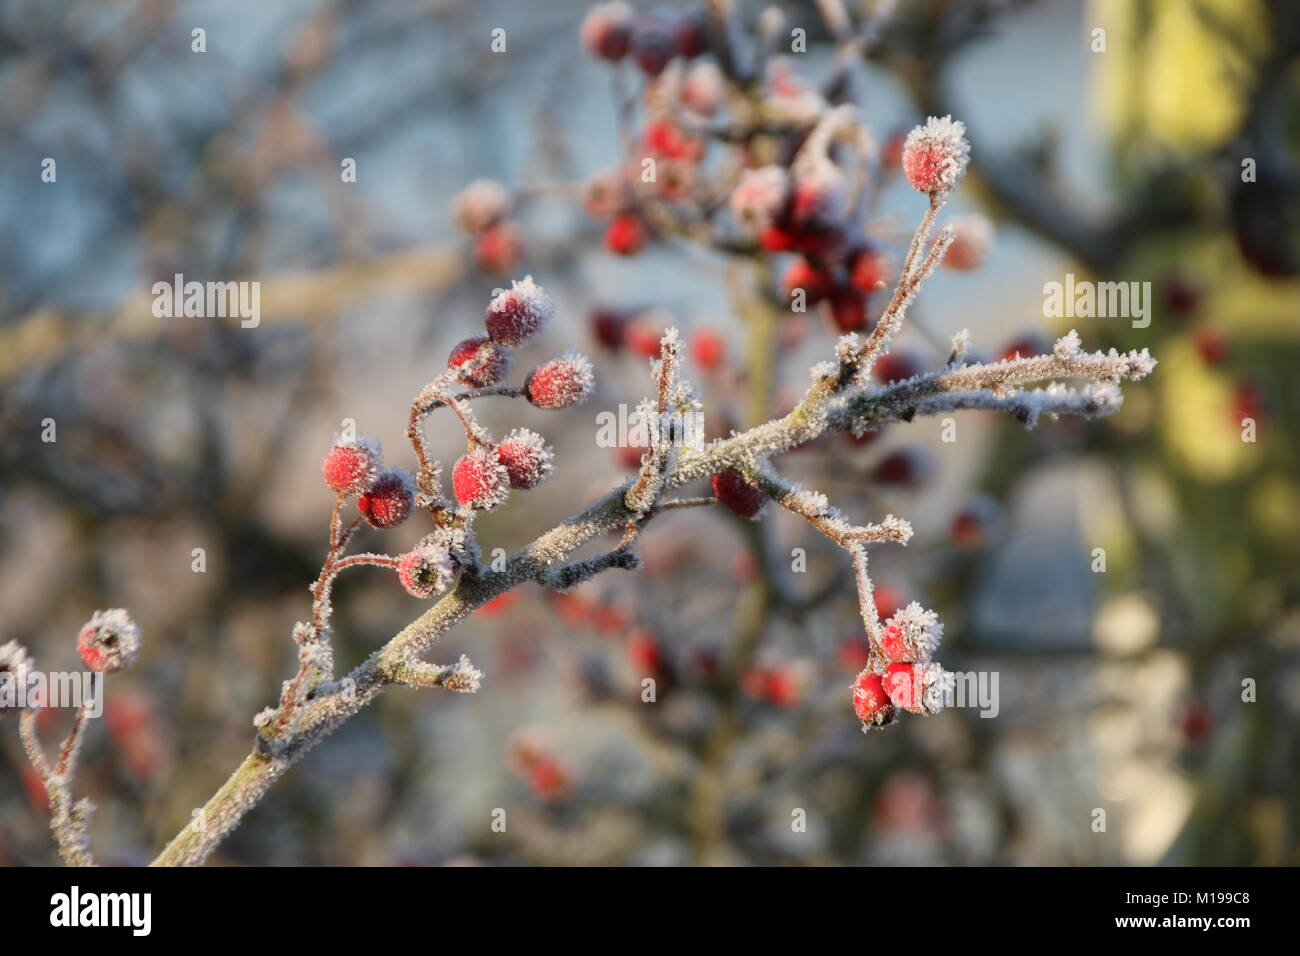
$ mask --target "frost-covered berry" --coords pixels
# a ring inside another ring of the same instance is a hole
[[[613,218],[607,225],[604,238],[606,248],[617,255],[626,256],[636,255],[644,246],[646,230],[640,218],[636,214],[624,213]]]
[[[767,229],[781,215],[790,193],[790,184],[787,172],[779,166],[767,166],[757,169],[745,170],[729,198],[729,207],[734,218],[744,227],[757,231]],[[784,248],[792,248],[793,241]]]
[[[524,384],[525,394],[529,402],[538,407],[552,410],[565,408],[582,402],[588,397],[594,385],[593,369],[590,362],[584,355],[570,350],[562,356],[536,366],[528,375]]]
[[[881,676],[865,668],[855,679],[852,694],[855,713],[862,722],[865,728],[886,726],[895,719],[896,709],[885,690]]]
[[[350,495],[362,494],[374,483],[382,466],[382,455],[378,441],[368,436],[361,436],[354,440],[337,440],[322,461],[322,475],[327,485],[337,492]]]
[[[768,498],[764,492],[745,481],[739,473],[731,468],[711,476],[711,486],[717,500],[735,513],[746,518],[755,518],[762,509]]]
[[[499,223],[486,229],[478,235],[473,248],[473,258],[478,267],[487,273],[504,274],[513,271],[519,259],[520,239],[518,230],[509,223]]]
[[[967,271],[979,268],[994,240],[994,227],[988,218],[978,213],[955,218],[951,223],[954,235],[942,262],[944,267],[960,271]]]
[[[472,235],[482,232],[501,220],[509,211],[511,199],[509,190],[499,182],[489,179],[477,179],[468,184],[453,200],[453,215],[458,226],[465,232]]]
[[[649,76],[658,76],[677,52],[677,39],[673,23],[665,17],[652,14],[639,19],[633,26],[630,41],[630,53],[642,71]]]
[[[628,325],[624,334],[624,342],[632,352],[645,358],[656,359],[660,357],[662,349],[662,338],[666,330],[666,325],[655,316],[664,314],[657,310],[639,317]]]
[[[553,302],[541,287],[534,282],[531,276],[527,276],[522,280],[514,281],[510,290],[496,290],[485,317],[485,325],[490,338],[498,344],[509,347],[517,347],[523,345],[540,332],[554,315],[555,307]]]
[[[935,612],[925,609],[916,601],[895,612],[886,622],[880,637],[881,650],[891,662],[913,662],[927,660],[938,646],[942,638],[943,627]]]
[[[499,459],[494,449],[476,448],[458,459],[453,467],[452,476],[453,492],[458,502],[463,506],[484,510],[494,508],[504,503],[509,494],[510,482],[508,469]]]
[[[481,388],[493,385],[501,381],[508,371],[512,360],[508,352],[486,336],[475,336],[462,341],[453,348],[448,359],[448,367],[458,369],[458,380],[468,387]]]
[[[401,557],[397,572],[403,588],[414,597],[425,599],[444,592],[452,587],[459,572],[459,566],[440,537],[436,534],[427,536]]]
[[[943,708],[947,691],[952,677],[937,664],[928,661],[891,663],[886,667],[883,682],[884,689],[895,706],[914,713],[927,714],[936,713]]]
[[[914,128],[908,135],[903,147],[902,168],[910,184],[919,191],[926,193],[947,192],[958,183],[965,171],[969,158],[970,146],[965,137],[965,127],[962,122],[952,120],[951,116],[929,117],[926,124]]]
[[[509,433],[497,448],[498,459],[506,469],[510,486],[516,489],[529,489],[535,487],[552,472],[554,465],[554,453],[541,436],[525,428],[520,428]]]
[[[114,673],[132,665],[140,652],[141,642],[139,630],[125,609],[112,609],[105,611],[96,611],[79,632],[76,643],[78,652],[83,662],[90,670],[102,673]]]
[[[32,662],[24,647],[12,640],[0,646],[0,717],[26,709],[33,703],[24,696],[17,693],[19,684],[26,681]]]
[[[412,509],[414,496],[413,483],[410,475],[405,469],[398,468],[382,473],[368,491],[358,499],[358,508],[369,524],[376,528],[387,529],[395,527],[405,521]]]
[[[621,0],[596,5],[587,15],[580,26],[580,42],[591,54],[609,61],[617,61],[623,58],[628,51],[634,12],[630,6]]]

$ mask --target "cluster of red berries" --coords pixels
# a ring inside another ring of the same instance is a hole
[[[456,224],[473,240],[473,257],[477,265],[486,272],[505,275],[514,269],[518,261],[521,241],[519,231],[508,219],[513,205],[511,194],[503,185],[493,180],[479,179],[470,183],[453,199],[453,211]]]
[[[922,714],[932,714],[943,708],[952,677],[930,659],[942,637],[942,626],[934,612],[923,609],[916,601],[892,614],[882,627],[874,661],[859,673],[853,684],[852,695],[855,712],[866,729],[888,725],[894,721],[899,710]]]
[[[414,484],[409,473],[403,468],[384,469],[379,441],[368,436],[360,436],[355,439],[337,439],[322,461],[322,475],[327,485],[338,494],[357,497],[358,510],[372,527],[387,529],[399,526],[410,514],[414,501]]]
[[[596,5],[588,14],[580,28],[581,42],[591,54],[612,62],[617,62],[629,56],[648,77],[658,77],[674,58],[693,59],[707,51],[710,45],[708,13],[699,9],[675,16],[660,11],[638,16],[629,4],[620,0]]]

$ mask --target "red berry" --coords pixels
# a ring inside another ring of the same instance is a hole
[[[806,305],[815,305],[826,296],[830,288],[830,283],[825,274],[810,264],[806,259],[797,258],[787,269],[782,279],[783,292],[788,300],[792,299],[796,290],[803,289]]]
[[[883,251],[871,247],[867,247],[856,251],[850,255],[849,264],[850,283],[863,292],[873,292],[879,286],[887,282],[890,266],[889,259]]]
[[[645,358],[659,358],[661,353],[661,344],[664,331],[661,325],[648,319],[643,318],[631,323],[627,328],[625,334],[625,342],[634,353]]]
[[[625,256],[635,255],[643,248],[645,241],[645,229],[639,217],[633,214],[626,213],[613,218],[607,226],[605,234],[605,245],[608,250],[618,255]]]
[[[1000,362],[1018,358],[1027,358],[1045,354],[1051,350],[1051,346],[1044,336],[1034,331],[1023,335],[1011,342],[1004,350],[999,357]]]
[[[1200,325],[1191,334],[1192,342],[1206,364],[1211,365],[1218,365],[1226,358],[1230,350],[1229,337],[1221,330],[1209,325]]]
[[[458,379],[464,385],[475,388],[487,387],[498,383],[505,377],[511,362],[508,352],[485,336],[475,336],[462,341],[453,348],[448,359],[448,367],[458,369]]]
[[[591,362],[585,356],[570,350],[565,355],[537,366],[528,374],[524,384],[525,397],[535,406],[547,409],[562,409],[582,402],[589,396],[594,384]]]
[[[590,321],[591,330],[594,337],[599,344],[612,351],[616,351],[624,345],[624,332],[627,321],[627,316],[611,309],[597,309],[591,314]]]
[[[337,492],[352,495],[364,493],[378,476],[382,463],[379,443],[365,435],[353,441],[336,441],[322,461],[322,475],[327,485]]]
[[[690,335],[689,348],[692,359],[701,369],[712,370],[721,366],[725,358],[725,343],[721,334],[714,329],[697,329]]]
[[[746,482],[736,470],[729,469],[711,476],[711,484],[715,497],[730,510],[746,518],[754,518],[766,503],[768,496],[761,490]]]
[[[454,496],[461,505],[477,509],[490,509],[498,506],[506,500],[510,486],[508,469],[498,458],[494,449],[476,448],[458,459],[453,467],[452,480]]]
[[[640,69],[649,76],[659,76],[677,51],[677,41],[673,24],[664,17],[650,15],[643,17],[636,22],[632,29],[630,41],[630,52]]]
[[[639,630],[630,637],[626,647],[626,651],[629,662],[635,670],[643,674],[653,674],[659,671],[663,662],[659,645],[653,634],[644,630]]]
[[[903,596],[897,589],[886,584],[877,584],[874,589],[874,598],[879,620],[885,620],[893,616],[902,606]]]
[[[839,215],[843,196],[843,179],[831,166],[827,165],[819,173],[799,179],[795,184],[792,193],[790,212],[791,223],[800,231],[807,232],[823,229],[833,224]]]
[[[520,237],[516,228],[507,223],[502,223],[493,226],[480,233],[474,243],[473,256],[476,263],[484,272],[503,274],[512,271],[517,264],[520,248]]]
[[[904,173],[914,188],[925,193],[946,192],[956,185],[964,173],[969,159],[969,144],[965,138],[965,125],[948,117],[930,117],[925,125],[914,127],[905,140],[901,162]]]
[[[885,726],[892,722],[896,715],[895,705],[891,701],[886,691],[880,675],[865,669],[856,677],[853,687],[853,702],[855,713],[865,726]]]
[[[781,166],[767,166],[762,168],[745,170],[729,199],[729,207],[735,220],[747,229],[765,231],[772,226],[786,205],[790,190],[788,173]],[[783,251],[767,244],[773,238],[760,235],[760,240],[766,248]],[[793,237],[783,248],[788,249],[793,247]]]
[[[781,252],[793,250],[797,242],[797,235],[792,231],[782,227],[774,226],[769,226],[761,230],[759,237],[760,245],[769,251],[776,252]]]
[[[620,0],[599,4],[588,13],[580,28],[580,39],[583,46],[594,55],[610,61],[617,61],[623,58],[628,51],[634,14],[630,6]]]
[[[129,667],[139,655],[141,644],[139,629],[124,609],[113,609],[105,611],[96,611],[78,634],[76,644],[79,655],[86,667],[93,671],[103,673],[113,673]]]
[[[501,442],[497,449],[498,460],[506,467],[510,486],[516,489],[529,489],[535,487],[553,471],[553,453],[541,436],[527,429],[520,428],[513,431]]]
[[[859,331],[867,326],[867,296],[860,291],[851,287],[837,289],[831,294],[830,301],[832,318],[839,331],[845,333]]]
[[[887,665],[883,681],[883,685],[891,701],[895,706],[914,712],[924,711],[924,689],[922,665],[910,662],[897,662]]]
[[[920,450],[906,448],[895,451],[880,461],[873,473],[875,481],[884,484],[915,486],[923,482],[928,475],[929,469],[929,461]]]
[[[567,795],[570,785],[570,775],[565,765],[556,758],[549,756],[542,756],[533,763],[528,773],[529,784],[536,796],[544,800],[553,801],[563,800]]]
[[[923,371],[919,357],[904,351],[895,350],[887,353],[878,360],[873,368],[873,376],[882,384],[909,379]]]
[[[677,51],[683,58],[692,59],[701,55],[708,50],[710,41],[709,30],[709,16],[704,10],[698,9],[685,13],[677,24],[676,33]]]
[[[358,498],[358,508],[369,524],[376,528],[389,529],[401,524],[410,514],[413,504],[413,485],[409,473],[399,468],[382,474],[365,494]]]
[[[703,151],[703,144],[699,140],[686,136],[671,120],[659,119],[648,122],[643,133],[643,145],[647,153],[655,156],[694,161],[699,159]]]
[[[539,333],[554,315],[554,303],[541,287],[534,282],[531,276],[527,276],[522,280],[514,281],[510,290],[497,290],[488,308],[485,318],[485,324],[488,334],[497,344],[509,347],[521,346]]]

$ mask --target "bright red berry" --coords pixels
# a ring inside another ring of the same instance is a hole
[[[865,727],[880,727],[888,725],[895,719],[896,710],[887,693],[880,675],[865,669],[856,678],[853,687],[853,704],[855,712]]]
[[[659,644],[653,634],[645,630],[639,630],[629,638],[626,648],[628,660],[634,669],[643,674],[654,674],[660,670],[663,662]]]
[[[553,453],[541,436],[525,428],[513,430],[497,447],[498,459],[506,469],[510,486],[520,490],[534,488],[553,471]]]
[[[593,370],[590,361],[579,353],[570,350],[564,355],[537,366],[528,374],[524,384],[525,397],[535,406],[547,409],[562,409],[585,401],[594,386]]]
[[[637,254],[644,246],[646,235],[644,225],[639,217],[629,212],[615,217],[608,223],[605,233],[605,245],[608,250],[618,255],[629,256]]]
[[[322,461],[322,476],[329,487],[339,493],[354,495],[364,493],[377,478],[382,464],[380,447],[377,441],[367,436],[363,436],[355,440],[337,440]]]
[[[514,281],[510,290],[497,290],[487,310],[485,324],[488,334],[497,344],[509,347],[517,347],[523,345],[540,332],[554,315],[554,303],[541,287],[534,282],[531,276],[527,276],[522,280]]]
[[[806,305],[814,305],[822,301],[829,292],[831,284],[825,273],[811,265],[806,259],[797,258],[787,269],[782,279],[783,291],[787,300],[791,300],[797,291],[803,289]]]
[[[912,602],[905,607],[895,612],[886,622],[880,633],[880,648],[891,663],[927,661],[942,639],[943,628],[935,612],[925,609],[917,602]]]
[[[509,492],[510,484],[508,469],[499,459],[494,449],[476,448],[458,459],[453,467],[452,476],[453,492],[458,502],[464,506],[484,510],[494,508],[505,502]]]
[[[502,380],[508,372],[511,362],[509,353],[486,336],[475,336],[462,341],[453,348],[448,359],[448,367],[458,369],[458,378],[461,383],[471,388],[482,388],[496,384]]]
[[[755,518],[769,497],[761,490],[746,482],[740,474],[731,468],[712,476],[711,484],[715,497],[731,511],[746,518]]]
[[[368,491],[358,498],[358,508],[369,524],[376,528],[387,529],[395,527],[405,521],[412,509],[414,497],[412,480],[408,472],[399,468],[381,474]]]
[[[701,368],[707,370],[713,370],[721,366],[725,358],[725,342],[721,334],[716,329],[696,329],[691,335],[689,342],[689,350],[693,361]]]
[[[759,236],[759,243],[765,249],[772,252],[784,252],[794,249],[798,241],[798,235],[787,228],[776,226],[769,226],[762,229]]]
[[[882,251],[872,247],[866,247],[851,253],[849,260],[849,274],[851,284],[863,292],[875,291],[887,282],[890,266],[889,257]]]
[[[141,644],[139,629],[124,609],[113,609],[105,611],[96,611],[79,632],[76,643],[78,652],[85,666],[94,672],[113,673],[129,667],[139,655]]]
[[[661,324],[648,318],[642,317],[631,323],[626,329],[624,340],[631,351],[640,356],[651,359],[660,357],[662,338],[665,330]]]

